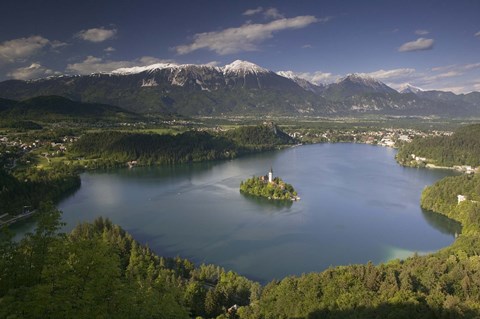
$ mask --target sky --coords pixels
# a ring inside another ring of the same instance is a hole
[[[314,83],[331,83],[350,73],[359,73],[371,76],[397,89],[408,83],[424,89],[434,89],[464,93],[480,90],[480,0],[404,0],[400,1],[386,0],[303,0],[299,1],[199,0],[150,1],[136,0],[84,0],[80,1],[60,0],[1,0],[0,5],[0,81],[11,79],[27,80],[62,74],[86,74],[111,71],[123,67],[143,66],[161,62],[204,64],[223,66],[238,59],[252,62],[273,71],[289,71]]]

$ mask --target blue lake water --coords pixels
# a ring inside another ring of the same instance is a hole
[[[197,263],[213,263],[263,282],[293,274],[324,270],[330,266],[372,262],[377,263],[418,253],[428,253],[449,245],[453,242],[455,232],[461,231],[458,224],[439,215],[422,211],[419,204],[422,189],[443,177],[454,174],[448,171],[400,167],[394,160],[395,149],[359,144],[316,144],[259,154],[228,161],[148,168],[121,169],[83,174],[81,187],[76,193],[59,204],[66,225],[65,230],[69,230],[81,221],[91,221],[98,216],[107,217],[124,228],[142,243],[146,243],[160,255],[186,257]],[[239,193],[239,183],[250,176],[266,174],[272,166],[275,174],[295,187],[301,198],[300,202],[282,203],[245,196]],[[31,222],[16,227],[22,233],[34,226]]]

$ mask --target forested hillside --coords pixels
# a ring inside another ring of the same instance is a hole
[[[135,160],[142,165],[165,164],[181,163],[234,158],[244,153],[272,149],[279,146],[293,143],[293,139],[274,125],[270,126],[260,125],[243,127],[220,134],[213,134],[206,132],[189,131],[181,134],[173,135],[162,135],[146,133],[129,133],[112,131],[99,133],[89,133],[82,136],[73,146],[69,156],[73,158],[83,157],[88,160],[96,158],[98,163],[103,162],[106,166],[125,165],[125,162]]]
[[[442,213],[447,216],[461,221],[464,226],[480,228],[480,176],[476,174],[474,175],[464,175],[449,177],[443,179],[433,185],[426,188],[422,194],[421,204],[423,208],[433,211]],[[463,195],[466,200],[459,202],[457,195]]]
[[[294,139],[280,129],[277,125],[270,123],[270,124],[254,126],[242,126],[236,129],[230,130],[225,133],[226,137],[234,141],[238,145],[257,148],[270,148],[274,146],[291,144],[295,143]]]
[[[403,164],[409,164],[412,160],[411,153],[416,156],[425,158],[431,163],[442,166],[467,165],[476,166],[480,166],[480,124],[476,124],[463,127],[458,130],[451,136],[432,137],[424,138],[418,138],[408,144],[403,145],[400,149],[397,155],[397,159]]]
[[[231,158],[235,156],[238,149],[231,141],[221,137],[217,137],[205,132],[195,132],[191,131],[176,135],[167,135],[117,132],[107,132],[86,134],[80,138],[78,142],[74,144],[71,152],[71,156],[83,156],[88,159],[93,158],[98,158],[124,164],[126,161],[136,160],[145,165],[158,164],[167,164],[193,162],[207,160]]]
[[[80,178],[75,170],[70,167],[62,165],[55,165],[55,170],[46,170],[31,168],[18,174],[18,176],[14,176],[0,168],[0,214],[9,213],[15,215],[23,211],[25,205],[30,210],[37,208],[43,201],[52,201],[57,202],[80,187]]]
[[[225,312],[224,308],[237,304],[241,306],[255,301],[259,297],[260,285],[232,272],[226,272],[221,268],[210,265],[195,266],[187,260],[179,258],[165,258],[157,256],[147,247],[139,245],[131,236],[108,220],[98,219],[91,224],[79,224],[69,235],[58,234],[60,213],[49,205],[44,205],[39,213],[37,229],[18,243],[13,241],[7,234],[0,234],[0,311],[0,318],[188,318],[199,315],[214,318]]]

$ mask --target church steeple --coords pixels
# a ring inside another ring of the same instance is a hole
[[[273,171],[272,166],[268,174],[269,183],[272,183],[273,181]]]

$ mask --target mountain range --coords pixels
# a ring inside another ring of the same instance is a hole
[[[356,74],[350,74],[334,83],[326,85],[317,85],[296,76],[291,72],[280,72],[276,73],[249,62],[237,60],[223,67],[205,65],[161,63],[148,66],[118,69],[109,73],[97,73],[89,75],[65,75],[27,81],[11,80],[0,82],[0,97],[8,99],[21,100],[46,95],[57,95],[76,101],[116,105],[130,112],[191,115],[254,115],[258,114],[327,116],[369,114],[410,115],[465,116],[480,115],[480,92],[461,94],[439,91],[425,91],[409,85],[400,92],[373,78]]]

